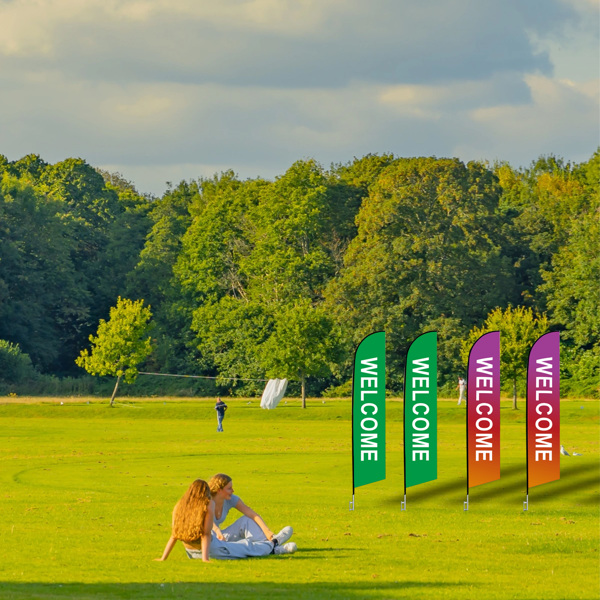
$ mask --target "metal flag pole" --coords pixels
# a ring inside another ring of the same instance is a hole
[[[407,506],[406,497],[406,456],[406,374],[407,366],[405,363],[404,376],[404,391],[403,422],[403,455],[404,477],[404,493],[403,500],[401,503],[401,511],[406,511]]]
[[[355,491],[355,464],[354,433],[354,382],[355,374],[353,370],[352,384],[351,395],[351,436],[352,458],[352,499],[349,503],[349,511],[354,511]],[[356,361],[356,354],[358,347],[355,349],[354,364]]]
[[[529,378],[527,375],[526,382],[526,411],[525,415],[526,425],[526,488],[526,501],[523,502],[523,511],[528,511],[529,482],[529,421],[528,417],[529,399]],[[529,354],[531,356],[531,348]],[[529,358],[528,360],[528,366],[529,364]]]
[[[469,411],[468,409],[470,405],[469,402],[469,388],[467,388],[467,401],[466,420],[466,449],[467,471],[467,491],[466,500],[463,504],[463,510],[468,512],[469,508],[469,434]]]

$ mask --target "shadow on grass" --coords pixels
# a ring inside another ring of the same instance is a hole
[[[544,488],[544,495],[538,495],[536,487],[529,490],[530,501],[533,499],[541,504],[551,501],[559,497],[568,497],[581,492],[592,492],[597,491],[600,484],[600,480],[600,479],[596,476],[574,482],[566,481],[554,482],[551,484],[545,484],[549,487]]]
[[[411,501],[417,501],[421,499],[430,499],[439,497],[454,493],[458,494],[463,492],[466,493],[466,476],[441,484],[436,484],[431,481],[430,486],[409,488],[406,495],[410,495]],[[513,465],[502,469],[501,477],[507,477],[520,472],[524,473],[524,466],[517,465]],[[403,496],[395,496],[389,499],[390,503],[399,505],[403,500]]]
[[[555,500],[558,496],[567,498],[582,492],[597,490],[600,484],[600,474],[597,464],[582,463],[578,464],[561,464],[561,478],[553,483],[554,489],[539,497],[541,501]],[[473,497],[482,500],[512,496],[519,493],[526,494],[526,464],[522,463],[501,468],[501,479],[484,486],[478,486],[471,488],[470,493]],[[415,501],[438,498],[455,494],[466,493],[466,476],[440,484],[430,482],[418,487],[408,489],[407,494],[411,501]],[[388,499],[386,503],[399,506],[403,500],[403,496],[396,495]],[[588,501],[587,497],[584,502]]]
[[[61,583],[49,584],[0,582],[0,590],[3,600],[56,600],[64,598],[75,598],[79,600],[98,599],[128,599],[143,600],[175,598],[227,599],[262,600],[266,598],[270,600],[308,599],[349,600],[363,598],[406,598],[418,593],[420,598],[428,594],[432,598],[437,598],[443,589],[454,589],[458,591],[463,586],[473,587],[473,583],[426,582],[400,581],[396,583],[375,581],[370,582],[352,583],[317,583],[293,584],[265,582],[261,583],[198,583],[194,582],[105,584]]]
[[[586,506],[592,506],[599,510],[598,508],[600,505],[600,493],[596,492],[591,494],[586,498],[580,499],[579,504]]]

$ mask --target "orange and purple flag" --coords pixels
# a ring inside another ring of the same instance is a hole
[[[494,331],[485,334],[479,338],[470,351],[468,365],[467,404],[467,509],[469,488],[500,479],[500,332]]]
[[[543,335],[537,340],[531,349],[529,357],[527,379],[527,492],[532,487],[560,479],[560,335],[557,331]]]

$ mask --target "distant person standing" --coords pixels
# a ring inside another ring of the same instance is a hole
[[[225,414],[226,409],[227,411],[227,405],[222,401],[220,397],[219,397],[215,406],[215,410],[217,411],[217,415],[218,425],[217,432],[224,432],[222,424]]]
[[[465,394],[466,386],[466,382],[464,378],[460,377],[458,379],[457,389],[459,390],[459,394],[458,405],[461,405],[461,401],[464,400],[466,401]]]

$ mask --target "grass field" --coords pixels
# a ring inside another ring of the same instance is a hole
[[[356,490],[355,512],[348,511],[351,496],[350,401],[344,400],[310,400],[305,411],[295,399],[273,411],[262,411],[257,400],[229,400],[224,434],[217,434],[214,401],[163,399],[128,401],[109,409],[106,402],[59,399],[43,402],[0,398],[0,540],[0,599],[108,598],[339,599],[373,598],[482,599],[594,599],[599,597],[599,405],[597,401],[562,401],[561,443],[584,456],[562,457],[560,481],[531,489],[529,512],[523,512],[525,484],[525,410],[512,411],[508,400],[502,406],[502,479],[471,490],[469,511],[465,513],[465,410],[452,402],[439,402],[439,480],[408,489],[408,510],[402,513],[402,402],[387,402],[388,479]],[[292,556],[205,563],[188,560],[180,543],[166,563],[152,562],[160,554],[169,535],[171,509],[193,479],[209,477],[217,471],[232,475],[235,490],[275,531],[287,524],[294,526],[298,552]]]

